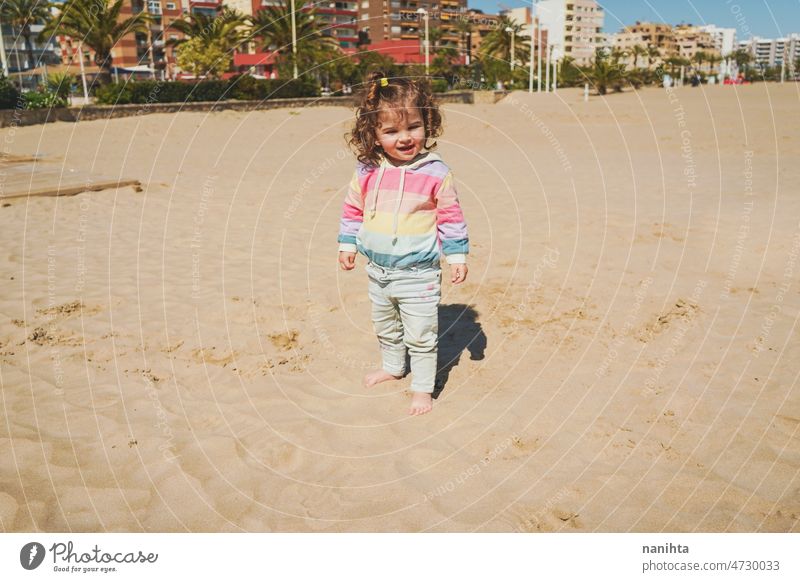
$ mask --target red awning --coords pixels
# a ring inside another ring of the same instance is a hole
[[[269,53],[262,52],[253,54],[234,53],[234,65],[239,66],[275,65],[276,52],[271,52]]]

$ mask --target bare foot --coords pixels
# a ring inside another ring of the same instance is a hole
[[[381,382],[392,380],[396,380],[402,378],[402,376],[395,376],[389,373],[382,369],[380,369],[366,374],[363,380],[365,387],[369,388]]]
[[[414,415],[422,415],[432,410],[432,398],[430,393],[418,392],[414,392],[413,395],[409,414]]]

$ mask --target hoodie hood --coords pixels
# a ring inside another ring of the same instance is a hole
[[[403,197],[406,172],[436,161],[441,161],[441,157],[437,154],[429,151],[420,154],[413,160],[409,163],[397,166],[388,161],[386,157],[382,156],[378,169],[378,173],[373,192],[373,205],[371,211],[371,218],[374,218],[376,212],[378,195],[381,181],[383,177],[384,173],[387,169],[396,168],[400,170],[399,191],[398,198],[393,215],[393,233],[392,244],[397,243],[397,233],[399,212]]]

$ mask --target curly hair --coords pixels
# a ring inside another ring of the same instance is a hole
[[[380,162],[382,148],[377,142],[377,132],[379,125],[378,113],[383,108],[395,110],[404,116],[408,108],[417,108],[422,118],[425,131],[425,140],[422,146],[426,149],[433,149],[437,145],[435,141],[429,144],[427,140],[439,137],[442,132],[442,120],[438,105],[434,98],[428,80],[403,77],[389,77],[379,70],[369,75],[358,97],[355,125],[346,136],[348,143],[361,163],[377,166]]]

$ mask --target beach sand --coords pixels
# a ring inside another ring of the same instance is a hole
[[[0,374],[3,422],[0,434],[0,525],[3,531],[476,531],[491,532],[582,531],[800,531],[800,416],[798,314],[800,307],[800,91],[789,84],[628,92],[583,100],[580,89],[536,96],[516,91],[495,105],[445,105],[446,128],[437,150],[454,171],[471,238],[468,282],[458,287],[443,283],[439,364],[448,368],[445,387],[427,416],[408,417],[410,377],[365,390],[360,378],[380,362],[371,323],[363,256],[351,273],[338,270],[336,237],[343,195],[355,164],[342,139],[353,113],[344,107],[238,112],[169,114],[1,129],[7,154],[38,156],[78,173],[140,180],[141,191],[128,187],[56,198],[20,198],[3,202],[0,265]]]

